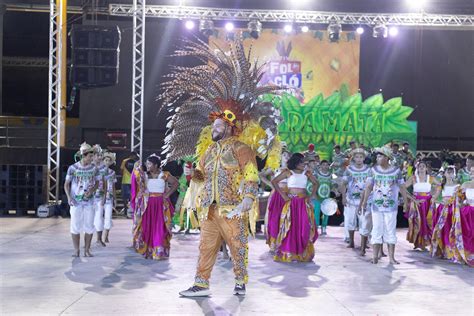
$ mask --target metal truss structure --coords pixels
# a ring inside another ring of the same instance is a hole
[[[49,40],[49,78],[48,109],[48,143],[47,152],[48,156],[47,165],[47,201],[58,202],[59,198],[60,170],[60,136],[61,131],[60,126],[61,86],[62,76],[61,71],[63,54],[62,43],[62,28],[64,24],[62,12],[62,1],[55,2],[57,0],[50,0],[50,17]]]
[[[139,153],[142,158],[143,144],[143,122],[144,100],[144,75],[145,53],[145,24],[146,0],[133,0],[132,10],[133,20],[133,52],[132,97],[132,110],[131,133],[131,150]]]
[[[419,150],[417,150],[417,154],[421,154],[424,158],[439,158],[441,152],[439,151]],[[465,159],[470,156],[474,156],[474,152],[458,151],[452,151],[450,152],[455,158]]]
[[[256,19],[262,22],[286,22],[312,24],[327,24],[331,22],[339,22],[340,24],[361,25],[368,25],[373,26],[379,24],[405,26],[454,27],[464,29],[474,29],[474,15],[450,15],[440,14],[418,13],[385,14],[375,13],[355,13],[333,12],[286,10],[262,10],[240,9],[210,8],[202,7],[178,6],[148,5],[146,8],[146,16],[158,18],[199,19],[246,21]],[[109,14],[119,16],[130,16],[134,14],[133,6],[125,4],[109,4]]]

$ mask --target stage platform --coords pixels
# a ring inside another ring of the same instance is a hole
[[[130,248],[130,220],[116,219],[110,236],[111,242],[106,248],[93,247],[94,257],[73,259],[68,219],[0,218],[0,266],[1,270],[0,311],[2,315],[192,315],[432,315],[474,315],[474,269],[445,261],[430,258],[428,254],[416,251],[404,240],[406,230],[399,230],[398,257],[401,265],[391,266],[386,258],[376,266],[369,263],[371,250],[366,257],[360,257],[356,251],[347,249],[342,240],[343,230],[339,227],[329,227],[328,236],[320,238],[316,243],[316,256],[313,263],[299,264],[273,263],[262,235],[250,240],[249,267],[250,278],[246,297],[233,296],[233,275],[231,262],[220,260],[215,266],[211,281],[212,296],[208,298],[190,299],[178,297],[178,293],[192,284],[197,257],[198,235],[175,235],[172,241],[171,258],[167,261],[158,262],[144,259]]]

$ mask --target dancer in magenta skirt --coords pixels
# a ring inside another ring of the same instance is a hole
[[[470,181],[463,183],[461,188],[463,203],[460,209],[460,215],[462,231],[462,237],[464,249],[464,255],[463,259],[469,266],[474,267],[474,180],[471,180]],[[471,166],[469,172],[470,170],[470,178],[474,179],[474,166]]]
[[[457,254],[455,239],[450,237],[451,230],[453,226],[453,213],[456,203],[456,196],[459,186],[455,181],[455,167],[448,167],[444,173],[442,183],[438,188],[432,200],[437,200],[440,193],[442,196],[442,201],[437,208],[433,207],[433,227],[431,251],[432,256],[456,261]]]
[[[288,169],[272,180],[272,184],[285,201],[280,218],[279,230],[275,245],[276,249],[274,257],[275,261],[287,262],[298,261],[305,262],[312,261],[314,254],[314,243],[318,236],[313,210],[306,190],[308,184],[308,180],[313,183],[313,188],[311,193],[311,197],[315,196],[318,186],[317,181],[312,174],[305,169],[304,156],[298,153],[293,155],[288,162]],[[283,179],[287,179],[288,193],[284,192],[278,185]]]
[[[283,151],[281,155],[281,167],[277,169],[275,173],[271,172],[265,172],[260,174],[260,177],[263,182],[273,188],[272,192],[271,192],[267,208],[266,221],[266,242],[269,246],[272,253],[275,251],[276,240],[278,236],[281,212],[284,206],[285,201],[279,192],[275,189],[271,183],[267,178],[268,176],[272,176],[272,178],[276,178],[283,172],[287,169],[287,163],[291,155],[291,153],[287,151]],[[282,192],[288,193],[287,180],[288,179],[284,179],[278,183],[278,186]]]
[[[159,260],[168,258],[170,253],[171,227],[171,220],[173,216],[174,210],[169,198],[172,193],[177,189],[179,184],[177,180],[167,172],[163,172],[160,166],[161,162],[158,156],[152,154],[146,161],[146,173],[139,162],[132,174],[131,195],[131,205],[134,212],[133,221],[133,245],[136,251],[144,256],[145,258]]]
[[[409,229],[407,235],[407,240],[414,245],[414,249],[419,249],[424,250],[431,245],[433,223],[431,205],[433,200],[431,193],[432,185],[437,185],[438,181],[427,173],[426,163],[424,161],[420,161],[416,166],[416,170],[413,176],[409,178],[405,184],[406,188],[413,186],[413,197],[408,212]]]

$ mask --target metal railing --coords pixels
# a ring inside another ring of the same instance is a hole
[[[42,117],[31,117],[9,116],[0,116],[0,146],[9,147],[30,147],[35,148],[47,146],[47,127],[48,129],[47,119]]]

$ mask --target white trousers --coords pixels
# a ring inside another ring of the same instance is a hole
[[[357,206],[349,204],[347,204],[344,208],[344,225],[346,230],[351,231],[355,231],[357,227]]]
[[[98,200],[94,200],[94,208],[95,212],[94,225],[96,231],[101,232],[103,231],[104,227],[104,207],[102,204],[102,200],[100,199]]]
[[[94,227],[94,209],[93,204],[79,204],[75,206],[70,206],[70,213],[71,217],[70,228],[70,232],[73,234],[81,234],[79,233],[93,234],[95,230]]]
[[[372,219],[373,225],[371,235],[371,244],[381,244],[385,243],[392,244],[396,244],[397,240],[396,234],[397,212],[376,212],[372,211]]]
[[[112,228],[113,224],[112,223],[112,219],[113,205],[110,201],[110,203],[106,203],[104,206],[104,229],[109,230]]]
[[[373,225],[372,220],[372,213],[370,212],[365,211],[363,214],[359,215],[358,216],[359,229],[359,233],[361,236],[368,237],[371,233]]]

